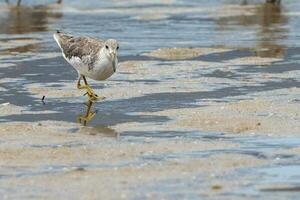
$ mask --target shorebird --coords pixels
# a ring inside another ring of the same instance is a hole
[[[93,101],[104,99],[106,97],[100,97],[96,94],[94,92],[88,83],[86,77],[90,78],[94,80],[104,80],[110,77],[116,70],[118,62],[117,55],[119,47],[118,42],[114,39],[103,40],[95,38],[84,36],[78,36],[78,37],[58,31],[52,35],[60,48],[63,56],[67,62],[75,68],[78,73],[79,79],[78,77],[77,88],[80,89],[86,89],[86,93],[89,99],[89,104],[88,112],[86,116],[81,119],[88,121],[96,114],[94,113],[89,113],[89,111]],[[80,84],[83,79],[84,85]]]

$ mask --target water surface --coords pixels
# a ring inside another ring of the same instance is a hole
[[[296,198],[299,192],[299,136],[287,128],[285,132],[275,135],[257,130],[243,134],[199,131],[192,127],[174,127],[167,125],[176,120],[176,116],[160,113],[175,109],[187,109],[194,109],[220,103],[228,104],[240,101],[261,98],[290,103],[299,102],[299,94],[290,91],[299,88],[299,17],[299,0],[284,1],[281,5],[264,4],[260,1],[155,1],[113,1],[108,2],[92,0],[86,2],[78,1],[66,1],[60,6],[50,1],[24,1],[24,6],[18,8],[0,3],[0,102],[16,106],[0,116],[2,137],[0,144],[3,158],[0,167],[0,195],[5,199],[73,198],[78,199],[87,197],[82,191],[97,199],[96,188],[107,198],[152,199],[180,199],[217,198],[258,199],[273,198],[275,191],[277,199]],[[108,99],[94,105],[93,110],[99,110],[94,120],[86,127],[76,125],[76,117],[85,111],[86,96],[78,95],[75,85],[77,74],[62,58],[51,35],[57,30],[62,30],[75,34],[106,38],[117,38],[120,42],[119,61],[143,62],[137,67],[120,69],[113,77],[103,83],[91,82],[94,87],[108,95]],[[150,57],[143,54],[166,47],[205,48],[223,48],[225,52],[209,53],[187,59],[178,60]],[[249,57],[267,59],[267,66],[249,62]],[[256,116],[272,116],[266,111]],[[45,105],[40,101],[45,94]],[[294,115],[295,124],[300,119]],[[13,128],[15,122],[21,123]],[[76,185],[76,179],[82,185]],[[69,193],[62,193],[61,188]]]

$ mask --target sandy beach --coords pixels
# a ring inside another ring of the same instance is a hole
[[[280,199],[297,198],[300,190],[299,176],[300,84],[298,28],[295,22],[299,17],[297,9],[299,1],[293,1],[279,6],[256,2],[245,5],[213,1],[206,3],[179,1],[156,1],[152,3],[145,1],[114,1],[110,4],[96,2],[82,6],[76,1],[67,1],[62,5],[49,5],[36,8],[31,5],[24,6],[18,15],[12,7],[1,4],[0,21],[4,23],[0,30],[0,199],[200,199]],[[86,100],[85,91],[76,89],[76,72],[63,59],[51,35],[58,28],[65,28],[69,32],[107,38],[111,37],[120,39],[119,65],[116,73],[108,80],[101,82],[89,80],[96,93],[107,98],[93,104],[92,110],[97,111],[95,118],[85,126],[77,122],[78,116],[86,113]],[[77,22],[71,23],[75,19],[82,19]],[[16,16],[23,16],[22,21]],[[40,101],[45,96],[44,102]]]

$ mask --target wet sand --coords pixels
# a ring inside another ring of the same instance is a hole
[[[26,19],[27,27],[21,26],[18,18],[0,28],[0,76],[0,199],[200,199],[276,199],[297,198],[299,190],[299,166],[300,94],[298,45],[295,41],[297,30],[293,22],[298,19],[297,11],[293,10],[298,1],[293,1],[285,7],[276,7],[264,4],[237,5],[213,2],[206,4],[186,2],[184,6],[176,1],[135,2],[125,1],[132,6],[127,8],[123,1],[114,1],[115,8],[103,3],[102,7],[81,7],[74,1],[68,6],[56,7],[52,5],[36,10],[29,8],[21,15]],[[86,126],[77,123],[77,117],[86,112],[84,91],[76,89],[77,74],[62,58],[50,35],[58,27],[69,27],[71,32],[98,34],[99,30],[90,21],[103,28],[106,35],[121,39],[120,60],[117,73],[103,83],[90,81],[96,92],[107,99],[93,105],[92,110],[98,111],[94,119]],[[69,23],[78,16],[83,20],[82,24]],[[31,18],[39,15],[42,19],[31,25]],[[19,16],[8,9],[9,16]],[[196,30],[200,38],[191,37]],[[153,8],[159,8],[157,14],[153,14]],[[114,26],[104,26],[105,23],[114,23]],[[261,41],[270,38],[267,44]],[[0,20],[6,20],[4,13]],[[263,14],[269,9],[270,15]],[[45,95],[45,102],[40,101]],[[81,30],[84,23],[85,31]]]
[[[60,112],[60,107],[67,106],[66,102],[77,105],[85,99],[75,87],[75,81],[61,83],[58,88],[51,82],[42,86],[37,83],[26,85],[26,90],[34,99],[46,95],[46,105],[51,104],[45,111],[33,111],[28,107],[4,103],[0,107],[2,117],[11,116],[15,119],[19,117],[27,122],[5,122],[0,124],[1,137],[2,189],[7,198],[18,198],[25,197],[51,199],[55,198],[80,199],[84,198],[95,199],[106,197],[111,199],[154,198],[178,198],[173,191],[175,187],[181,197],[198,198],[213,194],[216,198],[230,192],[230,198],[236,196],[232,191],[241,191],[248,185],[254,185],[258,188],[249,193],[255,195],[255,190],[275,188],[280,186],[254,182],[252,171],[267,166],[272,166],[280,156],[278,148],[285,150],[294,146],[274,146],[275,154],[265,149],[259,149],[255,141],[273,140],[272,137],[283,137],[297,135],[299,128],[299,88],[281,85],[259,90],[268,81],[272,81],[274,77],[270,72],[260,76],[249,74],[247,81],[240,71],[243,66],[256,66],[260,62],[262,69],[283,61],[256,57],[243,58],[238,60],[234,58],[221,63],[215,62],[206,62],[193,58],[189,61],[179,61],[169,56],[165,61],[158,60],[143,61],[126,61],[120,63],[119,73],[101,89],[97,89],[98,93],[108,98],[102,102],[96,103],[95,108],[100,109],[92,123],[85,127],[75,122],[76,115],[70,118]],[[234,180],[231,176],[241,170],[250,173],[250,178],[242,182]],[[46,120],[50,114],[61,116],[66,122]],[[13,185],[19,192],[15,195],[9,194],[7,185]],[[125,113],[140,119],[124,121]],[[40,120],[27,119],[26,115],[40,115]],[[255,140],[250,144],[244,144],[245,136]],[[298,152],[292,150],[285,154],[294,157]],[[119,109],[119,113],[124,113],[119,116],[108,109]],[[187,73],[200,69],[199,76]],[[202,56],[212,54],[204,49]],[[284,73],[280,73],[280,79],[285,78]],[[102,109],[107,107],[108,114]],[[199,190],[193,190],[199,184]],[[59,101],[61,105],[55,109]],[[112,121],[106,120],[113,116]],[[162,185],[159,189],[155,185]],[[47,189],[47,193],[42,188]],[[253,199],[250,194],[249,199]],[[127,81],[123,84],[126,77]]]

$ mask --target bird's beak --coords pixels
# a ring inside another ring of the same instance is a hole
[[[116,72],[116,60],[114,58],[112,64],[113,68],[113,71]]]
[[[116,51],[110,51],[110,56],[112,60],[113,70],[115,73],[116,71]]]

